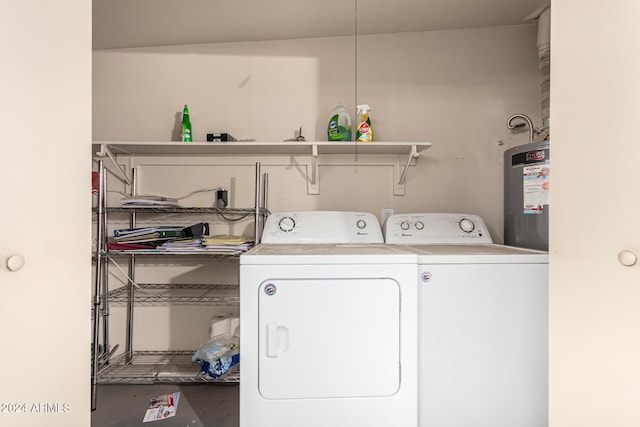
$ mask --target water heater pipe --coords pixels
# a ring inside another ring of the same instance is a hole
[[[551,51],[550,38],[550,8],[546,7],[540,14],[538,18],[537,46],[539,61],[539,67],[541,94],[543,130],[548,131],[550,124],[550,55]]]

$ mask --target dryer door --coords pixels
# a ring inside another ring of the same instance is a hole
[[[259,291],[259,391],[265,399],[360,397],[389,396],[397,392],[400,385],[400,291],[398,283],[391,279],[311,279],[291,280],[275,279],[262,282]]]

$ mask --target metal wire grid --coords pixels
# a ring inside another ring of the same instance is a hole
[[[143,306],[162,306],[167,304],[180,305],[236,305],[240,303],[239,290],[238,285],[204,284],[138,284],[139,288],[134,291],[134,303]],[[128,300],[128,287],[124,286],[109,292],[108,300],[113,305],[121,306],[127,304]]]
[[[184,383],[239,383],[239,371],[234,372],[223,378],[215,380],[204,378],[200,375],[200,368],[198,363],[191,360],[194,351],[135,351],[130,362],[128,363],[124,354],[117,356],[106,364],[98,373],[98,383],[103,384],[113,383],[122,384]]]
[[[205,207],[144,207],[142,208],[138,207],[134,208],[128,207],[108,207],[106,212],[113,213],[130,213],[134,212],[141,213],[151,213],[160,214],[173,213],[218,214],[255,214],[255,208],[227,208]],[[265,209],[261,208],[261,213],[267,213]]]
[[[184,261],[189,259],[189,257],[196,258],[206,258],[207,260],[237,258],[243,251],[220,251],[205,249],[181,250],[169,250],[147,249],[143,249],[139,250],[109,251],[108,258],[119,257],[124,257],[132,255],[142,255],[146,258],[149,257],[154,258],[169,257],[169,256],[173,257],[177,256],[179,260]]]

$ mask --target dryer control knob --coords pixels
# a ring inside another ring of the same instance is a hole
[[[281,218],[279,222],[278,223],[279,228],[284,232],[288,232],[292,231],[295,227],[295,220],[292,218],[287,216],[282,218]]]
[[[365,220],[364,220],[361,219],[356,222],[356,225],[358,229],[362,229],[366,228],[366,224],[367,225]]]
[[[636,264],[637,260],[637,256],[634,252],[627,250],[622,250],[618,255],[618,259],[620,263],[624,266],[632,266]]]
[[[409,222],[403,221],[400,225],[401,229],[403,230],[407,230],[411,227],[410,226]]]
[[[475,229],[475,225],[472,220],[465,218],[459,221],[459,226],[461,230],[467,233],[473,232]]]
[[[417,221],[415,224],[415,228],[418,230],[423,230],[424,228],[424,223],[420,221]]]

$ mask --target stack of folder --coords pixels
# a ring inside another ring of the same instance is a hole
[[[123,197],[121,200],[122,207],[129,208],[151,208],[174,207],[179,207],[178,201],[177,199],[161,196],[149,195],[145,196],[144,195],[140,196]]]
[[[158,226],[139,228],[130,228],[114,230],[114,242],[124,244],[138,244],[147,243],[160,244],[166,241],[184,239],[192,239],[208,235],[209,231],[209,223],[198,223],[188,227],[180,226]]]
[[[164,240],[184,238],[183,227],[165,226],[153,226],[155,227],[133,228],[114,230],[114,241],[122,243],[137,243],[150,242],[160,240]]]
[[[250,249],[254,243],[253,237],[243,236],[222,235],[208,236],[209,230],[209,223],[199,223],[188,227],[176,226],[157,226],[151,227],[119,229],[114,231],[114,241],[108,243],[108,249],[113,252],[149,250],[153,252],[201,252],[224,255],[238,255]]]
[[[250,249],[254,241],[252,237],[243,236],[215,235],[217,236],[204,237],[197,239],[169,241],[161,245],[159,248],[174,251],[194,251],[219,254],[224,255],[237,255]]]
[[[253,237],[242,236],[220,235],[207,237],[203,237],[203,247],[208,251],[213,251],[221,253],[239,254],[248,250],[253,245],[254,241]]]

